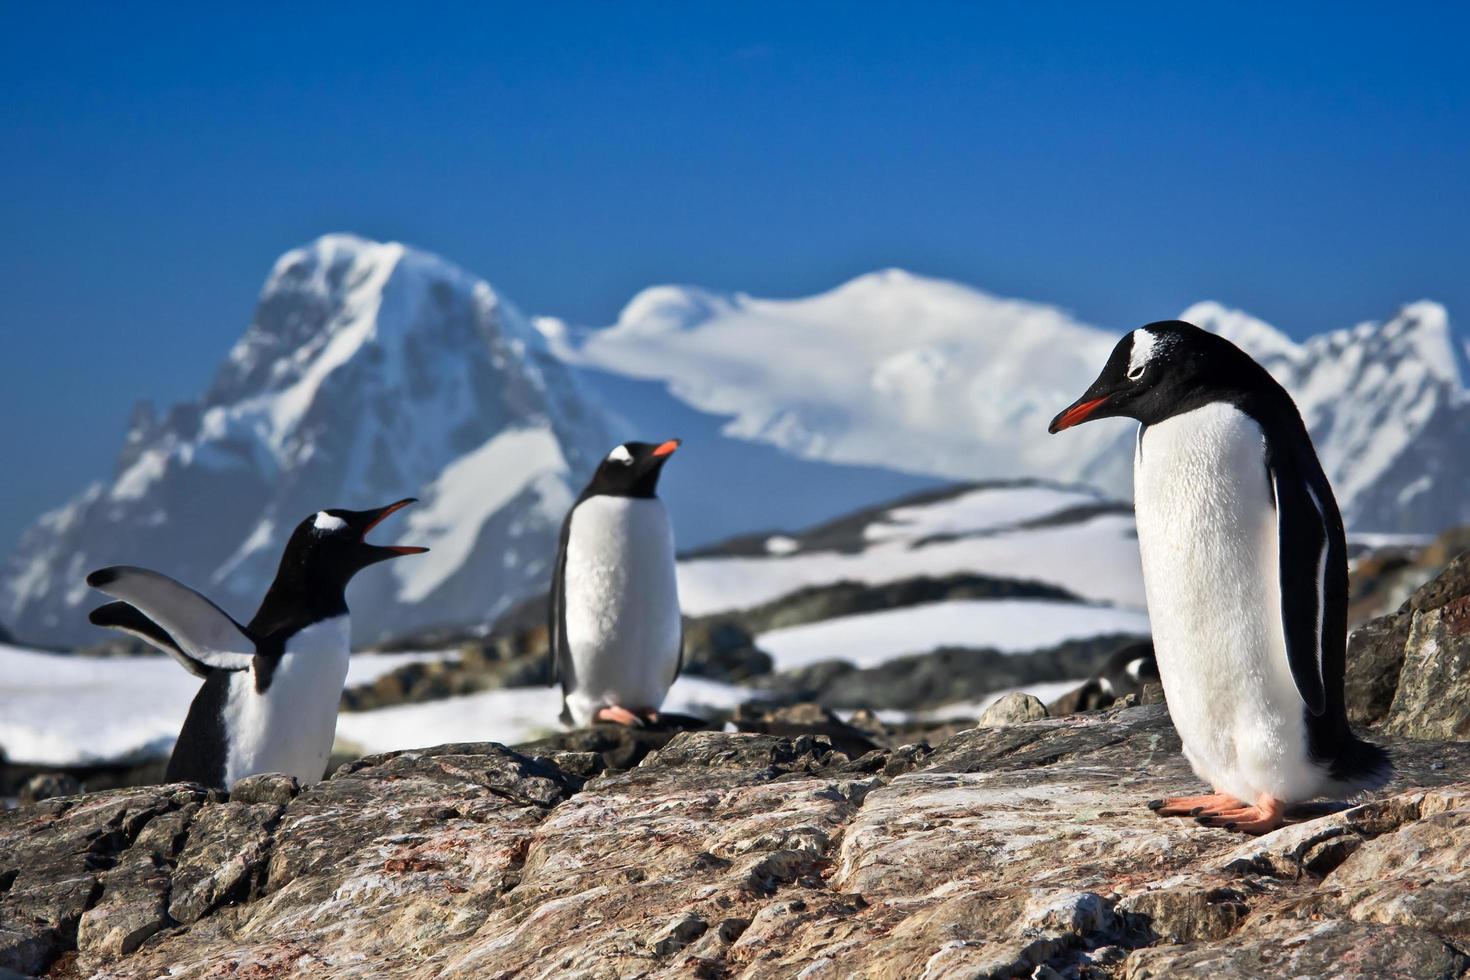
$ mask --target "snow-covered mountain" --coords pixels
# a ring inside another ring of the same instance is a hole
[[[435,257],[406,247],[333,234],[280,258],[263,288],[254,318],[200,402],[175,406],[160,418],[146,405],[136,411],[112,480],[95,484],[68,504],[42,517],[25,535],[0,580],[0,611],[17,635],[45,642],[82,642],[100,638],[84,617],[95,596],[83,584],[87,570],[119,561],[155,567],[207,592],[241,620],[248,618],[272,576],[286,538],[299,520],[322,507],[361,508],[415,495],[422,500],[374,537],[430,546],[431,553],[390,563],[361,574],[349,593],[360,638],[447,619],[484,617],[545,580],[563,514],[581,477],[606,450],[609,437],[600,412],[584,397],[573,372],[549,353],[541,334],[488,284]]]
[[[80,643],[99,637],[85,622],[87,569],[118,561],[151,565],[205,589],[241,618],[250,615],[294,523],[323,506],[362,507],[415,494],[423,500],[383,532],[434,550],[361,575],[350,595],[361,640],[437,623],[482,622],[546,583],[560,519],[594,464],[615,440],[683,436],[687,443],[662,483],[684,548],[733,535],[798,527],[950,480],[1047,479],[1094,486],[1119,499],[1130,495],[1132,423],[1106,420],[1052,439],[1047,421],[1091,382],[1121,331],[1090,326],[1059,309],[895,270],[867,274],[817,296],[782,301],[665,285],[638,293],[611,327],[595,329],[524,317],[487,283],[436,257],[402,246],[332,234],[280,258],[261,293],[256,315],[202,399],[158,414],[145,405],[136,412],[113,476],[37,520],[0,574],[0,619],[29,643]],[[1184,316],[1229,336],[1263,361],[1297,396],[1351,525],[1359,531],[1430,532],[1470,520],[1469,467],[1462,450],[1470,436],[1465,360],[1442,306],[1420,301],[1388,319],[1297,342],[1257,319],[1212,303],[1195,305]]]
[[[771,444],[805,458],[874,465],[958,479],[997,479],[1026,476],[1088,483],[1120,497],[1130,497],[1132,422],[1108,419],[1051,439],[1046,422],[1091,383],[1122,332],[1088,326],[1055,307],[996,297],[960,284],[889,270],[859,277],[822,295],[778,301],[667,285],[646,290],[630,302],[614,325],[596,331],[537,321],[564,359],[587,368],[661,382],[672,396],[705,412],[728,417],[727,435]],[[1259,319],[1214,303],[1195,304],[1182,317],[1226,335],[1264,363],[1297,398],[1351,527],[1362,531],[1431,533],[1470,519],[1470,459],[1470,393],[1466,390],[1465,349],[1454,339],[1444,307],[1426,301],[1408,305],[1385,322],[1370,322],[1298,343]]]
[[[1407,305],[1389,319],[1319,335],[1298,344],[1265,323],[1215,303],[1199,303],[1185,311],[1183,318],[1226,336],[1251,353],[1292,393],[1308,426],[1349,525],[1359,531],[1433,533],[1470,520],[1470,457],[1470,393],[1466,389],[1468,349],[1453,336],[1447,311],[1438,303],[1422,301]]]

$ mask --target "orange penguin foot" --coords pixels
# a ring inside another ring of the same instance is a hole
[[[1242,805],[1236,808],[1211,813],[1197,817],[1197,822],[1204,826],[1213,827],[1255,835],[1268,833],[1281,827],[1284,823],[1286,803],[1263,793],[1254,806]]]
[[[1236,810],[1245,806],[1242,801],[1228,794],[1215,793],[1203,795],[1169,798],[1149,801],[1148,808],[1160,816],[1168,817],[1181,816],[1199,817],[1229,810]]]
[[[604,722],[622,725],[629,727],[640,727],[644,726],[644,720],[636,714],[625,707],[614,705],[601,708],[593,715],[593,723]]]

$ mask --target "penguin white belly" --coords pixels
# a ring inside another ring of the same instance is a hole
[[[1194,771],[1216,789],[1252,804],[1262,792],[1288,802],[1309,799],[1324,789],[1326,773],[1309,760],[1304,706],[1291,675],[1282,628],[1278,530],[1265,461],[1265,435],[1254,420],[1227,403],[1213,403],[1148,427],[1140,438],[1135,463],[1135,503],[1146,594],[1158,665],[1172,719]]]
[[[682,638],[672,531],[665,508],[657,498],[594,496],[579,503],[571,515],[564,575],[564,615],[575,684],[566,702],[575,723],[585,726],[600,707],[618,705],[632,709],[658,709],[674,679]]]
[[[264,692],[257,692],[255,669],[233,673],[223,718],[227,743],[226,785],[251,774],[274,772],[291,774],[304,784],[318,781],[324,776],[334,739],[339,702],[347,672],[350,652],[348,615],[343,615],[310,626],[290,637]]]

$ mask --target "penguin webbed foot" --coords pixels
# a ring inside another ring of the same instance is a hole
[[[1285,821],[1286,803],[1263,794],[1254,805],[1242,805],[1238,807],[1197,817],[1196,822],[1203,826],[1223,829],[1253,835],[1259,835],[1271,832],[1281,827]]]
[[[609,723],[634,728],[642,728],[646,726],[645,718],[634,712],[619,705],[601,707],[593,716],[593,723]]]
[[[1236,810],[1246,806],[1242,801],[1228,794],[1220,793],[1193,796],[1177,797],[1149,801],[1147,807],[1161,817],[1202,817],[1229,810]]]

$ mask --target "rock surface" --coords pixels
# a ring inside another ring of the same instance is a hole
[[[978,721],[978,727],[997,727],[1044,719],[1049,715],[1046,705],[1033,695],[1013,691],[999,699],[982,713]]]
[[[275,776],[239,783],[230,799],[183,784],[48,800],[0,815],[0,970],[111,978],[253,976],[457,977],[461,976],[1164,977],[1208,970],[1212,976],[1457,976],[1470,965],[1470,743],[1394,742],[1400,774],[1384,792],[1347,809],[1304,809],[1303,820],[1257,840],[1154,816],[1142,801],[1196,788],[1161,705],[959,732],[939,744],[845,754],[826,736],[686,731],[627,750],[610,735],[572,733],[533,756],[494,745],[453,745],[365,758],[301,790]]]
[[[1345,692],[1350,718],[1358,724],[1381,724],[1387,732],[1410,737],[1470,740],[1470,551],[1454,559],[1435,577],[1414,591],[1396,612],[1365,623],[1350,635]]]

